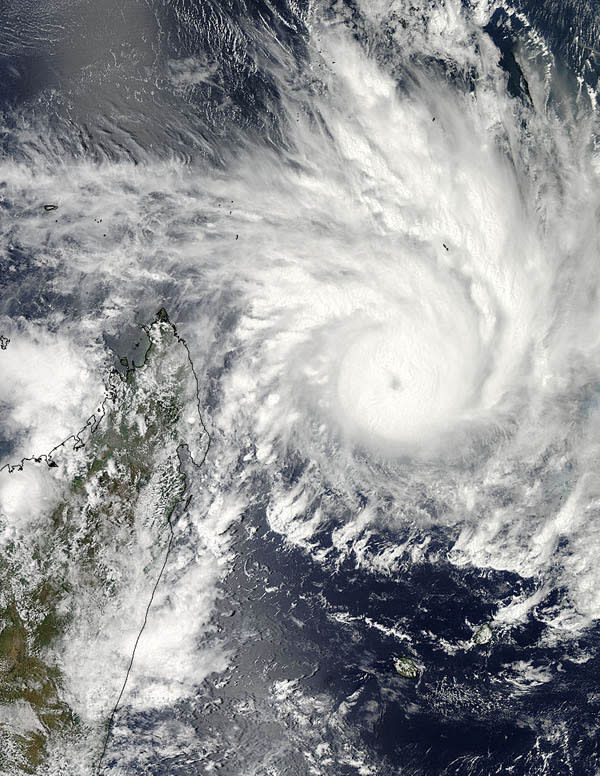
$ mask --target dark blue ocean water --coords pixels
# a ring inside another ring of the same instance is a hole
[[[217,630],[238,657],[225,687],[216,678],[206,681],[196,698],[163,715],[130,717],[130,723],[144,741],[158,721],[172,715],[192,722],[201,740],[219,739],[223,746],[213,753],[206,748],[198,765],[174,756],[166,766],[149,753],[146,764],[132,767],[131,773],[200,774],[212,761],[229,774],[310,773],[304,749],[323,743],[338,755],[330,774],[356,774],[356,766],[339,764],[343,751],[363,753],[373,774],[584,775],[600,772],[599,731],[599,630],[594,628],[567,644],[548,640],[548,615],[560,602],[562,591],[548,593],[525,623],[481,646],[473,643],[473,627],[491,620],[501,603],[535,591],[534,581],[500,571],[458,568],[444,559],[455,538],[451,530],[431,529],[428,555],[439,559],[405,563],[400,574],[386,575],[363,569],[354,554],[337,561],[330,543],[334,522],[322,530],[312,554],[292,547],[269,528],[261,506],[248,511],[234,541],[236,566],[223,585]],[[0,45],[1,147],[7,158],[22,159],[29,153],[17,130],[33,119],[46,128],[52,153],[100,161],[141,163],[170,156],[222,170],[239,149],[261,143],[284,152],[288,143],[274,70],[294,62],[300,74],[306,56],[308,4],[234,1],[106,2],[29,4],[13,2],[4,5]],[[518,5],[553,52],[564,79],[553,98],[559,102],[576,89],[577,76],[597,88],[600,12],[593,2],[524,2]],[[18,242],[0,260],[1,313],[41,320],[57,309],[75,321],[82,311],[100,307],[112,290],[99,288],[92,298],[54,286],[54,268],[42,269]],[[485,29],[501,53],[509,94],[527,103],[530,89],[514,55],[524,25],[502,8],[495,13]],[[277,681],[291,681],[302,696],[325,699],[326,708],[300,709],[307,721],[274,719],[267,688]],[[159,296],[175,318],[187,315],[177,282],[157,288],[140,288],[134,314],[142,321]],[[172,88],[172,62],[199,59],[208,73],[175,94]],[[508,666],[521,662],[552,677],[525,691],[512,682]],[[409,657],[419,668],[417,679],[399,676],[393,668],[396,657]],[[366,36],[358,7],[346,2],[346,18],[359,39]],[[371,539],[372,549],[399,543],[406,537],[382,531]],[[269,771],[267,754],[286,730],[296,731],[281,745]],[[281,62],[267,42],[274,36],[281,44]],[[314,552],[330,549],[328,563],[316,562]],[[11,202],[4,203],[4,217],[19,218]],[[431,63],[443,77],[453,77],[444,63]],[[128,349],[124,342],[108,338],[114,350]]]

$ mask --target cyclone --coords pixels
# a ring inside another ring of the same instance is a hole
[[[0,729],[10,743],[6,774],[194,774],[318,775],[594,773],[599,767],[596,668],[600,653],[598,424],[600,381],[598,222],[597,12],[587,3],[366,1],[219,3],[53,3],[36,10],[14,0],[0,42],[2,296],[0,300],[0,688]]]

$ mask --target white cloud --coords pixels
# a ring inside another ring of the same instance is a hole
[[[9,463],[17,463],[21,457],[39,456],[46,453],[70,435],[78,432],[88,419],[97,409],[104,396],[98,353],[91,346],[86,350],[66,334],[50,332],[42,326],[20,321],[10,332],[10,343],[6,350],[0,351],[0,397],[2,433],[9,442],[16,441],[16,449],[10,453]]]

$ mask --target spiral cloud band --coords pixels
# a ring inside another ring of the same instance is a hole
[[[90,107],[72,96],[52,120],[17,108],[3,117],[7,152],[0,162],[2,204],[11,217],[2,227],[0,247],[10,262],[0,314],[10,345],[0,354],[12,384],[0,388],[0,419],[9,436],[2,464],[47,451],[96,411],[113,351],[129,347],[158,309],[167,307],[198,375],[199,405],[211,438],[210,453],[194,487],[195,507],[178,525],[196,541],[193,552],[175,532],[179,566],[164,566],[176,592],[157,596],[159,611],[152,634],[177,652],[157,623],[170,630],[182,611],[181,661],[165,669],[147,646],[139,649],[151,679],[132,671],[128,710],[162,709],[189,696],[211,673],[224,671],[234,649],[208,646],[198,667],[193,651],[210,630],[234,540],[229,526],[258,512],[292,556],[332,575],[351,563],[353,572],[396,581],[418,569],[478,574],[477,580],[505,573],[485,626],[512,645],[536,615],[544,645],[563,645],[574,660],[588,660],[578,640],[600,619],[599,519],[600,327],[598,244],[599,173],[595,95],[583,75],[572,89],[554,56],[523,13],[506,4],[454,0],[425,4],[366,0],[357,3],[305,6],[301,52],[275,38],[261,20],[231,22],[231,39],[222,33],[246,78],[265,84],[261,123],[254,125],[217,78],[222,62],[199,53],[167,61],[160,76],[166,93],[187,107],[172,116],[165,108],[156,136],[130,133],[116,106],[85,134],[77,130]],[[79,624],[62,661],[70,698],[96,698],[76,709],[89,726],[100,725],[120,687],[136,628],[120,634],[117,617],[98,630],[99,652],[116,666],[101,691],[78,663],[94,627]],[[1,484],[3,544],[25,535],[35,513],[50,515],[66,486],[51,472],[27,469]],[[515,95],[514,77],[489,31],[498,8],[520,34],[515,61],[527,88]],[[509,680],[521,690],[548,681],[540,668],[514,660]],[[412,636],[367,617],[362,624],[406,647]],[[276,685],[271,702],[292,713],[292,686]],[[468,647],[440,635],[435,647],[453,656]],[[339,610],[327,617],[348,628],[359,617]],[[251,578],[250,561],[230,565],[245,583]],[[123,592],[122,611],[135,612],[132,594]],[[194,100],[201,88],[205,114],[200,122]],[[492,639],[479,629],[478,647]]]
[[[317,463],[332,446],[349,459],[343,477],[347,485],[361,478],[359,458],[353,461],[351,449],[365,449],[373,460],[387,461],[410,481],[412,464],[428,489],[446,494],[444,478],[427,481],[441,456],[448,463],[453,493],[447,519],[455,508],[464,516],[463,466],[472,467],[467,490],[483,500],[467,530],[475,536],[487,526],[485,483],[516,466],[532,466],[532,434],[539,449],[557,444],[566,435],[559,397],[593,384],[596,312],[586,297],[595,286],[596,272],[589,259],[593,226],[595,161],[579,151],[585,138],[550,119],[535,100],[526,115],[528,135],[522,134],[523,110],[505,95],[505,79],[491,41],[475,36],[476,18],[452,16],[452,3],[437,15],[460,67],[478,69],[472,93],[431,81],[426,67],[413,63],[409,54],[442,46],[432,26],[418,38],[398,25],[395,40],[409,51],[404,56],[404,88],[338,24],[314,26],[308,68],[315,73],[312,88],[287,99],[289,145],[286,158],[254,145],[230,161],[227,175],[193,171],[175,161],[92,165],[75,159],[58,180],[54,160],[30,131],[21,135],[23,161],[3,162],[7,196],[21,217],[4,236],[5,248],[16,241],[56,273],[54,284],[64,294],[82,293],[102,299],[107,329],[138,297],[149,310],[167,294],[175,294],[184,313],[186,333],[208,367],[220,363],[230,348],[215,425],[239,442],[243,427],[259,434],[254,446],[275,456],[292,446]],[[63,216],[51,231],[32,201],[59,189]],[[229,304],[236,323],[221,341],[210,344],[211,310]],[[519,550],[508,565],[532,567]],[[550,86],[540,73],[539,100]],[[542,515],[522,530],[533,532]]]

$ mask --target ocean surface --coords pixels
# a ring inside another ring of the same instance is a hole
[[[0,24],[0,680],[0,773],[46,776],[182,776],[217,773],[239,776],[588,776],[600,772],[600,163],[598,108],[600,9],[592,1],[412,0],[299,1],[8,0]]]

